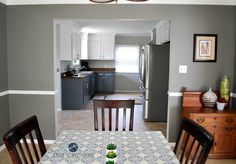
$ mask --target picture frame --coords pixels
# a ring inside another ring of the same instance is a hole
[[[193,62],[216,62],[217,56],[217,34],[194,34],[193,49]]]

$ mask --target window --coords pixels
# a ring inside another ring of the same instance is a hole
[[[139,61],[139,45],[116,45],[115,53],[116,51],[115,60],[116,72],[127,73],[138,73]]]

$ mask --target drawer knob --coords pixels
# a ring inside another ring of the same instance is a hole
[[[234,129],[231,127],[225,127],[225,130],[228,131],[232,131]]]
[[[206,120],[203,118],[197,118],[197,122],[202,123]]]
[[[227,118],[224,120],[228,123],[232,123],[233,121],[233,119],[231,118]]]

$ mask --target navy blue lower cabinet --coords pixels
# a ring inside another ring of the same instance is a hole
[[[84,83],[83,79],[75,78],[62,78],[62,109],[65,110],[78,110],[82,108],[84,103]]]
[[[115,84],[115,73],[113,72],[97,72],[96,75],[96,93],[114,93],[115,87],[114,82]]]

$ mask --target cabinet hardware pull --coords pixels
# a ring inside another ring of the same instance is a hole
[[[232,127],[225,127],[225,130],[230,131],[234,130],[233,129]]]
[[[203,118],[197,118],[197,122],[202,123],[206,120]]]
[[[227,118],[224,120],[228,123],[232,123],[233,121],[233,119],[231,118]]]

